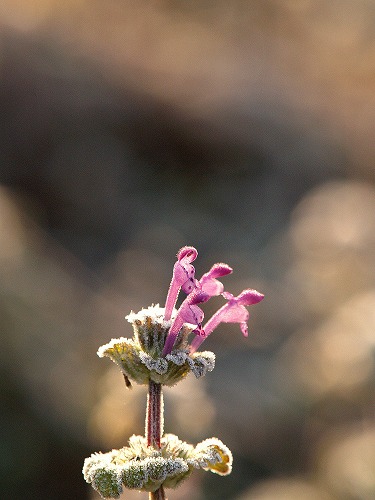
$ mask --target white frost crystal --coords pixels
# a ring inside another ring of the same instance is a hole
[[[146,318],[151,318],[153,323],[161,326],[163,328],[168,330],[177,312],[175,308],[171,318],[168,322],[164,320],[164,315],[165,309],[156,304],[142,309],[137,313],[132,312],[124,318],[130,323],[133,324],[137,321],[143,323],[148,319]]]

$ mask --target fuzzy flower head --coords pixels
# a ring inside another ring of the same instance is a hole
[[[172,279],[168,293],[165,308],[155,305],[127,316],[128,321],[133,325],[134,339],[118,338],[101,347],[98,352],[99,357],[107,356],[121,368],[128,386],[133,382],[140,384],[148,384],[150,380],[169,386],[174,385],[191,372],[198,378],[214,368],[215,354],[208,352],[196,352],[202,343],[220,323],[239,323],[242,333],[248,335],[247,322],[249,318],[249,313],[246,307],[259,302],[263,299],[263,295],[252,288],[244,290],[236,297],[224,290],[224,285],[217,279],[229,274],[233,271],[227,264],[221,263],[214,264],[199,280],[195,278],[195,270],[191,263],[195,260],[198,254],[194,247],[185,246],[177,254],[177,261],[174,266]],[[204,324],[203,306],[210,298],[220,294],[227,302]],[[180,290],[187,294],[178,309],[174,307],[177,301]]]

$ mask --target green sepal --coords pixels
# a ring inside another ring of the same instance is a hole
[[[127,378],[139,384],[147,385],[150,380],[166,386],[173,386],[186,377],[189,372],[193,372],[196,378],[203,376],[208,372],[213,370],[215,363],[215,355],[208,351],[189,354],[188,345],[188,336],[192,331],[184,324],[176,340],[174,350],[163,358],[162,353],[171,322],[163,320],[165,310],[157,305],[142,310],[137,313],[132,313],[127,316],[128,321],[132,323],[135,336],[131,339],[122,337],[117,339],[113,339],[107,344],[100,347],[97,354],[101,357],[107,356],[118,365]]]
[[[98,356],[101,357],[107,356],[120,367],[121,370],[131,379],[140,384],[148,384],[149,378],[149,371],[145,365],[141,362],[140,355],[140,348],[132,339],[121,338],[117,339],[112,339],[111,342],[99,348],[98,352]]]

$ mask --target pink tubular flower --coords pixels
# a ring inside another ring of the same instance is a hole
[[[209,271],[203,275],[199,281],[202,290],[209,294],[210,296],[214,296],[222,294],[224,290],[223,284],[215,278],[217,278],[232,273],[233,270],[226,264],[218,263],[213,265]]]
[[[243,334],[246,338],[248,335],[248,331],[247,322],[249,317],[249,313],[245,307],[246,306],[258,303],[264,298],[264,295],[252,289],[245,289],[235,298],[231,293],[225,292],[222,294],[228,301],[225,305],[220,308],[208,321],[204,327],[204,336],[196,336],[191,343],[190,354],[196,351],[207,336],[221,323],[240,323],[240,327]]]
[[[188,323],[196,326],[197,328],[193,331],[198,335],[202,334],[201,324],[204,317],[204,312],[195,304],[206,302],[210,297],[210,295],[200,289],[196,289],[188,295],[181,305],[175,318],[169,330],[162,354],[164,356],[171,352],[176,339],[184,323]]]
[[[172,312],[177,300],[180,289],[182,288],[184,292],[188,294],[194,290],[196,286],[195,273],[195,267],[190,263],[195,260],[198,254],[197,250],[194,247],[186,246],[181,248],[177,254],[177,261],[174,266],[172,279],[169,288],[165,306],[165,313],[164,318],[167,322],[171,318]]]

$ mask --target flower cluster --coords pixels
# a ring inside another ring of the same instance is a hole
[[[243,334],[248,336],[247,323],[249,314],[245,306],[255,304],[263,299],[264,295],[252,289],[245,289],[236,297],[224,290],[224,285],[217,279],[231,273],[232,269],[227,264],[216,263],[199,280],[195,278],[195,270],[192,264],[198,254],[196,248],[186,246],[179,250],[167,296],[165,308],[155,305],[142,310],[137,313],[132,312],[125,318],[133,325],[134,339],[117,338],[99,348],[98,353],[100,357],[107,356],[118,365],[127,378],[139,384],[147,384],[151,380],[171,387],[184,378],[190,371],[198,378],[213,370],[215,363],[215,354],[208,351],[196,352],[202,343],[220,323],[239,323]],[[199,304],[221,294],[227,302],[202,326],[204,314]],[[178,310],[174,308],[181,290],[187,295]],[[194,333],[194,337],[189,345],[188,336]]]
[[[190,353],[195,352],[204,340],[221,323],[240,323],[241,330],[244,336],[248,336],[247,322],[249,314],[245,306],[256,304],[264,298],[263,294],[251,289],[243,290],[236,298],[230,292],[224,292],[224,285],[217,279],[231,273],[232,269],[227,264],[219,263],[213,265],[211,269],[198,280],[195,277],[195,270],[192,264],[198,254],[197,249],[187,246],[180,249],[177,255],[177,261],[174,266],[173,274],[166,302],[164,320],[170,320],[181,288],[188,295],[182,303],[170,327],[163,351],[164,356],[172,352],[178,335],[183,325],[187,323],[194,326],[193,332],[196,336],[190,347]],[[202,327],[204,313],[197,304],[205,302],[212,297],[220,294],[227,300],[226,304],[216,312],[212,318]]]
[[[195,447],[181,440],[173,434],[165,434],[161,441],[161,448],[157,450],[148,446],[145,437],[133,435],[129,440],[129,446],[103,454],[95,453],[84,460],[83,473],[86,481],[91,484],[104,498],[118,498],[122,491],[123,487],[151,492],[156,491],[163,483],[164,487],[175,488],[182,481],[189,477],[194,469],[200,469],[208,470],[223,476],[227,475],[231,472],[232,464],[232,455],[229,449],[217,438],[211,438],[203,441]]]

